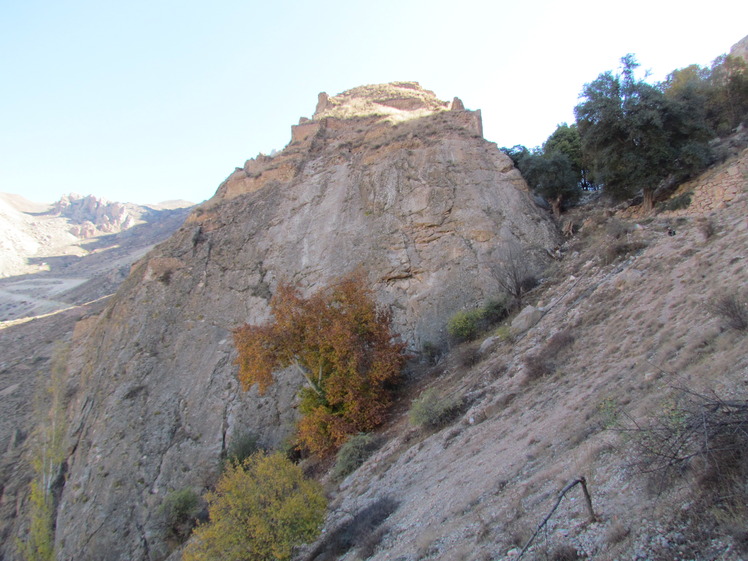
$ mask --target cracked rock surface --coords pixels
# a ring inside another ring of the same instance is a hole
[[[325,100],[328,108],[294,127],[292,142],[275,157],[259,156],[231,174],[211,200],[196,208],[179,231],[140,260],[104,311],[77,324],[69,369],[78,389],[69,402],[67,476],[58,507],[56,543],[59,559],[94,560],[162,559],[169,554],[158,509],[168,492],[189,487],[200,493],[217,480],[222,455],[233,435],[252,430],[265,445],[277,445],[292,431],[297,380],[284,372],[265,396],[241,392],[236,381],[231,330],[244,322],[263,322],[269,317],[268,301],[280,281],[298,283],[303,292],[313,292],[359,267],[366,271],[379,303],[392,309],[395,328],[413,349],[444,339],[446,322],[454,312],[498,295],[495,264],[505,243],[514,242],[526,247],[530,259],[540,261],[557,242],[556,225],[534,203],[525,184],[507,156],[481,137],[480,113],[442,102],[413,82],[368,89],[364,87]]]

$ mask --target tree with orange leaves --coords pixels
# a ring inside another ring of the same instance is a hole
[[[304,299],[292,285],[280,284],[270,303],[273,321],[260,326],[246,324],[234,330],[234,342],[238,351],[239,379],[245,391],[257,384],[262,395],[273,382],[273,371],[292,366],[306,381],[300,395],[302,416],[298,428],[299,443],[316,455],[330,454],[352,434],[372,430],[383,422],[392,399],[391,390],[398,378],[405,359],[403,343],[396,340],[390,328],[391,318],[388,312],[377,308],[370,289],[366,288],[363,275],[359,273],[344,278],[327,289]]]

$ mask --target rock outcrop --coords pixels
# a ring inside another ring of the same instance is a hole
[[[56,542],[60,559],[91,560],[162,559],[169,553],[158,509],[168,492],[188,487],[200,492],[216,480],[222,454],[235,435],[252,430],[267,445],[277,445],[290,431],[296,416],[293,406],[298,382],[286,375],[264,396],[238,390],[230,330],[244,322],[263,322],[268,316],[268,301],[279,282],[293,282],[309,293],[356,269],[363,269],[374,287],[379,303],[392,309],[395,326],[413,349],[444,339],[444,326],[453,312],[499,294],[495,265],[506,242],[523,245],[531,261],[539,262],[558,239],[555,224],[533,202],[526,185],[509,158],[481,137],[481,113],[443,102],[413,81],[354,89],[334,97],[321,96],[314,117],[293,127],[292,143],[274,157],[258,156],[230,175],[211,200],[197,208],[178,232],[135,265],[132,272],[104,312],[78,325],[70,365],[76,391],[69,402],[69,454],[63,468],[67,474],[58,507]]]
[[[129,228],[136,224],[138,218],[127,208],[137,206],[107,201],[91,195],[85,196],[70,194],[63,197],[52,205],[51,214],[68,218],[71,224],[71,233],[80,238],[89,238],[102,233],[112,233],[121,231]]]
[[[748,61],[748,36],[746,36],[731,47],[729,55],[740,57],[747,61]]]

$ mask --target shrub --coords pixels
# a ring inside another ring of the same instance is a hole
[[[575,338],[570,331],[565,329],[556,333],[547,340],[543,350],[543,355],[548,358],[553,358],[572,344],[575,340]]]
[[[556,547],[551,554],[550,559],[553,561],[575,561],[581,559],[580,555],[574,547],[570,545],[561,545]]]
[[[200,497],[190,488],[185,488],[180,490],[168,493],[159,508],[159,512],[163,515],[167,531],[170,536],[180,541],[184,541],[189,536],[196,524],[196,520],[202,508]]]
[[[456,352],[458,363],[465,368],[469,368],[477,364],[480,360],[481,356],[479,351],[480,347],[477,341],[473,343],[467,343],[460,346]]]
[[[720,533],[732,534],[737,549],[744,548],[745,529],[748,525],[748,489],[745,483],[748,479],[748,401],[736,399],[725,401],[715,395],[706,397],[684,389],[678,399],[664,408],[662,412],[645,424],[637,424],[632,421],[630,427],[624,429],[633,433],[631,442],[635,449],[635,463],[643,473],[649,476],[649,482],[658,493],[671,482],[688,482],[691,496],[688,511],[681,512],[676,523],[682,526],[689,551],[678,551],[678,558],[693,558],[702,543],[710,543]]]
[[[240,464],[251,455],[261,450],[258,437],[253,432],[243,432],[238,434],[234,434],[228,447],[226,459],[228,463]]]
[[[511,307],[515,309],[521,309],[524,294],[537,285],[537,281],[530,266],[531,261],[530,256],[524,248],[515,242],[511,242],[501,249],[499,258],[492,268],[495,277],[499,285],[511,300]]]
[[[503,325],[497,328],[495,332],[495,336],[499,338],[502,341],[511,341],[513,338],[510,325]]]
[[[528,380],[535,380],[548,375],[552,372],[552,368],[544,357],[539,353],[535,354],[526,355],[523,359],[525,370]]]
[[[249,559],[258,561],[289,560],[294,546],[314,540],[319,534],[325,516],[326,502],[320,484],[305,478],[301,469],[279,453],[269,455],[259,452],[247,458],[242,464],[229,466],[217,483],[215,491],[206,496],[209,506],[210,522],[197,526],[193,538],[184,550],[182,561],[205,561],[216,559],[227,561],[242,561]]]
[[[462,310],[455,313],[449,321],[447,327],[447,331],[451,338],[457,342],[469,341],[474,339],[483,332],[500,322],[508,316],[509,311],[505,299],[491,299],[482,307],[469,310]]]
[[[631,254],[636,253],[647,247],[646,243],[640,241],[624,242],[612,241],[608,240],[601,248],[601,252],[599,256],[604,265],[610,265],[620,257],[625,257]]]
[[[480,330],[480,326],[484,313],[482,309],[475,309],[471,310],[461,310],[451,317],[448,323],[447,328],[449,335],[457,341],[466,341],[471,340],[477,336]]]
[[[428,341],[423,343],[422,348],[422,355],[423,359],[427,364],[434,365],[438,362],[443,353],[442,349],[434,343]]]
[[[332,561],[342,558],[351,548],[358,547],[361,558],[365,559],[371,556],[387,530],[382,525],[385,521],[399,506],[398,502],[389,497],[382,497],[360,510],[351,518],[329,533],[325,537],[307,557],[316,561]]]
[[[748,330],[748,306],[743,299],[734,293],[730,293],[716,299],[711,306],[712,312],[723,320],[729,328],[741,331]]]
[[[690,206],[693,193],[691,192],[687,192],[672,198],[657,205],[657,210],[661,212],[670,211],[674,211],[684,209]]]
[[[556,333],[547,340],[544,346],[539,352],[531,354],[525,356],[523,360],[525,367],[525,371],[529,380],[535,380],[550,374],[555,370],[555,365],[554,360],[557,359],[559,354],[573,343],[575,339],[569,330],[563,330]]]
[[[487,302],[483,308],[484,312],[483,316],[483,320],[490,325],[496,325],[505,319],[509,315],[509,310],[505,299],[492,299]]]
[[[365,461],[380,445],[380,440],[371,434],[365,433],[361,433],[350,438],[338,451],[332,473],[332,477],[337,480],[341,480],[361,466]]]
[[[457,415],[463,405],[463,398],[458,396],[441,397],[435,389],[431,388],[422,393],[413,403],[409,412],[409,419],[411,424],[415,426],[429,428],[438,428],[445,425]]]
[[[748,473],[748,402],[743,400],[725,401],[717,397],[707,397],[687,392],[679,402],[665,408],[662,413],[645,426],[635,425],[632,430],[637,437],[633,441],[638,453],[637,465],[645,473],[656,475],[660,485],[667,483],[671,476],[680,477],[690,467],[697,485],[694,489],[704,507],[714,513],[718,510],[738,510],[747,521],[748,489],[744,486]]]

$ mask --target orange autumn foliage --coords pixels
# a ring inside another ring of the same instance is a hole
[[[270,302],[273,321],[263,326],[245,325],[234,330],[234,342],[238,351],[239,379],[245,391],[257,384],[261,394],[273,383],[273,371],[292,366],[307,382],[301,392],[301,411],[303,416],[298,427],[299,443],[316,455],[324,455],[333,451],[343,443],[350,434],[372,430],[383,422],[392,399],[391,388],[398,379],[405,360],[404,344],[395,340],[390,328],[390,313],[377,308],[370,289],[366,288],[363,274],[353,274],[308,298],[303,298],[293,286],[281,284]]]

